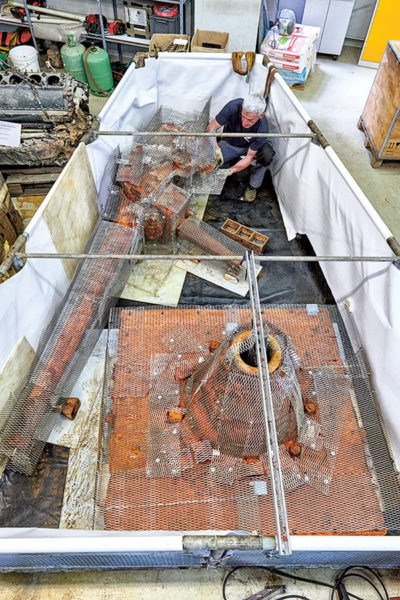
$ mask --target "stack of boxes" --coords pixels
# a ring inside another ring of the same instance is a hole
[[[302,84],[306,81],[307,77],[315,62],[316,58],[316,42],[319,36],[320,28],[301,24],[296,26],[295,30],[291,36],[284,36],[279,34],[274,28],[269,31],[261,46],[261,53],[267,55],[270,60],[278,69],[284,79],[289,85]]]

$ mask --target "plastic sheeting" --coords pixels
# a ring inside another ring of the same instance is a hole
[[[324,150],[319,146],[302,140],[281,139],[275,145],[278,157],[274,162],[272,172],[283,218],[290,238],[296,233],[306,233],[317,255],[376,256],[393,256],[386,240],[391,234],[331,148]],[[371,368],[374,384],[397,465],[400,466],[400,404],[397,399],[400,386],[400,372],[398,368],[398,358],[400,350],[400,271],[391,263],[353,262],[320,263],[323,272],[339,307],[348,307],[342,314],[350,330],[354,328],[356,335],[353,343],[364,348]],[[307,117],[294,96],[279,80],[271,89],[270,120],[272,127],[279,131],[307,131],[306,121]]]
[[[288,241],[275,192],[269,174],[264,179],[262,189],[258,192],[256,201],[250,204],[241,201],[249,174],[244,171],[228,178],[221,195],[213,195],[209,197],[205,214],[203,219],[218,230],[225,220],[229,218],[254,229],[270,238],[263,254],[268,255],[309,255],[313,253],[306,236],[297,236],[294,240]],[[334,300],[327,285],[318,263],[291,262],[283,263],[272,262],[266,264],[257,279],[261,303],[266,304],[274,303],[315,304],[334,304]],[[248,304],[249,299],[240,297],[233,292],[214,285],[191,274],[187,274],[180,299],[180,304],[212,304]]]
[[[392,255],[385,239],[391,233],[382,224],[374,210],[366,205],[364,196],[331,149],[324,150],[310,142],[301,140],[280,140],[275,146],[277,153],[273,168],[274,182],[289,238],[297,232],[307,234],[317,254]],[[230,55],[198,53],[177,55],[167,53],[146,61],[146,67],[141,69],[130,68],[101,114],[102,130],[144,128],[159,105],[199,110],[208,98],[212,97],[211,114],[215,114],[228,100],[254,92],[263,93],[267,71],[259,55],[248,85],[244,77],[232,72]],[[400,345],[400,312],[396,308],[400,303],[400,275],[394,266],[370,263],[322,263],[323,272],[340,307],[347,301],[360,344],[366,349],[393,451],[400,465],[400,433],[396,427],[400,420],[400,405],[397,401],[397,391],[400,387],[400,373],[396,361]],[[68,279],[60,261],[29,261],[21,273],[4,283],[0,289],[0,323],[2,335],[0,370],[23,333],[34,348],[44,325],[68,284]],[[272,127],[281,131],[309,132],[306,124],[309,117],[279,77],[272,86],[268,114]],[[109,154],[118,143],[127,144],[132,138],[108,137],[99,139],[87,149],[97,187]],[[55,251],[48,225],[42,222],[40,211],[31,223],[28,251]]]
[[[69,448],[47,444],[33,477],[29,477],[20,473],[6,469],[0,481],[0,527],[21,527],[54,528],[58,527],[62,508],[65,482],[68,465]]]

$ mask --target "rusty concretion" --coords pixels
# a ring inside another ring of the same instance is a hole
[[[115,271],[118,267],[118,261],[109,261],[106,266],[99,267],[98,261],[89,261],[88,272],[85,282],[85,291],[78,295],[72,295],[70,300],[72,305],[69,318],[64,327],[57,335],[57,339],[45,363],[35,375],[34,382],[28,383],[26,389],[27,397],[22,407],[18,425],[7,439],[8,445],[25,450],[29,446],[36,430],[47,409],[51,408],[52,392],[59,383],[72,359],[91,321],[105,290],[114,276]],[[103,242],[99,252],[104,254],[111,253],[122,254],[128,251],[127,243],[128,237],[109,234]],[[119,212],[114,220],[118,221]]]
[[[26,450],[30,444],[37,428],[47,409],[52,408],[52,392],[57,386],[76,352],[104,294],[114,275],[118,262],[112,261],[99,270],[97,261],[91,261],[84,286],[80,294],[71,298],[72,307],[69,318],[62,330],[57,335],[57,339],[44,364],[24,391],[26,399],[22,407],[17,427],[10,423],[10,432],[6,440],[9,446]],[[113,221],[126,228],[134,229],[137,225],[137,216],[131,207],[140,200],[154,196],[150,212],[144,220],[144,231],[147,239],[154,241],[169,241],[172,235],[174,226],[182,222],[186,214],[188,199],[180,190],[169,181],[175,173],[185,177],[197,170],[207,170],[208,166],[192,164],[190,155],[183,149],[173,146],[171,159],[143,170],[143,147],[138,143],[130,152],[127,163],[121,166],[118,175],[121,190],[118,209]],[[123,236],[109,234],[97,252],[108,254],[125,254],[128,250]],[[177,131],[182,129],[171,124],[163,124],[159,130]]]
[[[258,368],[256,362],[252,364],[246,353],[241,352],[240,348],[248,339],[253,329],[245,328],[240,333],[229,339],[213,353],[212,358],[204,362],[193,374],[187,385],[185,403],[187,410],[187,416],[191,421],[191,428],[193,439],[208,439],[214,447],[218,447],[225,453],[245,458],[257,457],[266,452],[265,427],[265,419],[261,402],[254,402],[254,387],[258,388]],[[278,440],[281,444],[297,437],[297,425],[296,418],[289,395],[281,399],[280,405],[275,405]],[[270,335],[269,350],[269,372],[281,378],[282,374],[276,372],[282,361],[281,350],[276,339]],[[249,420],[251,420],[251,440],[249,436]],[[228,406],[229,416],[225,414]],[[234,359],[229,361],[229,355]]]
[[[120,326],[118,339],[119,355],[113,375],[112,408],[104,419],[112,426],[109,439],[109,452],[105,473],[107,484],[104,512],[105,528],[111,530],[129,530],[200,531],[205,529],[261,531],[265,535],[274,535],[273,507],[268,480],[265,495],[253,495],[256,481],[270,477],[267,454],[240,457],[228,452],[232,439],[226,439],[224,447],[213,442],[217,429],[226,430],[229,438],[234,438],[235,417],[245,408],[241,404],[246,390],[239,390],[238,408],[225,418],[217,409],[223,402],[227,390],[224,381],[230,366],[223,367],[222,378],[200,388],[200,397],[196,398],[196,388],[208,372],[212,378],[212,362],[224,363],[231,340],[227,343],[223,334],[231,318],[229,310],[206,307],[201,311],[196,309],[144,310],[124,309],[119,312]],[[285,488],[293,482],[293,467],[300,459],[296,436],[290,437],[279,447],[284,451],[281,462],[292,535],[357,534],[384,535],[385,529],[379,499],[364,455],[365,433],[358,425],[352,406],[351,394],[347,393],[344,408],[345,416],[342,434],[342,450],[336,458],[335,473],[328,496],[301,483],[297,488]],[[320,309],[318,322],[301,308],[286,310],[270,308],[263,311],[264,317],[283,325],[307,370],[302,377],[298,371],[301,390],[311,393],[309,370],[320,368],[322,346],[325,361],[336,369],[343,368],[337,345],[325,342],[334,331],[328,309]],[[168,410],[184,416],[180,422],[169,423],[167,414],[154,421],[149,402],[149,388],[138,390],[135,370],[126,367],[140,360],[148,366],[155,356],[168,352],[164,339],[167,331],[174,330],[178,321],[190,336],[195,332],[196,342],[211,353],[200,364],[195,353],[183,344],[182,354],[171,367],[170,375],[160,380],[160,386],[180,387],[175,404]],[[148,434],[149,422],[155,427],[157,422],[162,440],[167,440],[169,435],[179,442],[173,452],[173,460],[180,465],[180,475],[145,473],[152,441]],[[240,317],[244,331],[251,317],[251,311],[242,310]],[[179,373],[194,373],[189,381],[175,377],[184,362],[187,368]],[[328,460],[323,452],[317,452],[317,462]],[[271,376],[281,379],[282,366]],[[151,345],[142,345],[142,339],[151,339]],[[220,345],[211,352],[210,341]],[[309,453],[311,449],[302,447],[299,452]],[[304,345],[304,340],[311,340],[313,344]],[[249,375],[249,381],[258,381]],[[254,405],[249,410],[254,415]],[[280,337],[272,330],[273,337]]]
[[[75,397],[70,397],[65,399],[64,403],[61,409],[61,414],[70,420],[74,420],[81,405],[79,398]]]

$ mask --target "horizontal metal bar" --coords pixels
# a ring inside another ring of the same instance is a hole
[[[170,137],[213,137],[236,138],[301,138],[316,139],[315,134],[305,133],[251,133],[223,132],[219,133],[215,132],[197,132],[175,131],[130,131],[96,131],[92,133],[97,136],[125,136]]]
[[[85,259],[146,260],[194,260],[219,261],[244,260],[244,256],[238,255],[182,255],[178,254],[158,255],[139,254],[135,255],[123,254],[71,254],[39,253],[22,253],[16,252],[15,257],[23,259],[27,258],[36,259]],[[308,256],[271,255],[255,257],[256,262],[262,263],[265,262],[384,262],[393,262],[397,260],[395,257],[382,256]]]

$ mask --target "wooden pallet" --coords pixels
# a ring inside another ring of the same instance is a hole
[[[8,170],[6,181],[7,186],[11,196],[25,196],[46,195],[51,188],[53,184],[57,179],[61,168],[59,170],[49,169],[46,167],[39,169],[22,169],[18,171]]]
[[[364,145],[369,151],[371,155],[370,163],[373,168],[392,169],[400,169],[400,159],[386,158],[381,158],[377,153],[369,134],[367,130],[364,126],[361,117],[358,122],[358,129],[363,132],[364,136]]]

